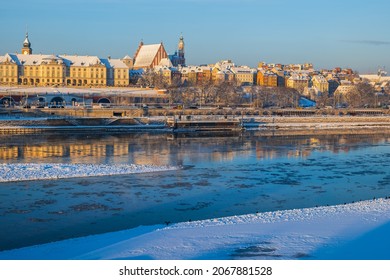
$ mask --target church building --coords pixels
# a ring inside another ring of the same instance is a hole
[[[146,45],[141,41],[136,52],[134,56],[134,63],[133,70],[144,69],[149,69],[158,66],[168,58],[170,60],[173,67],[181,66],[185,66],[184,47],[184,39],[182,35],[179,40],[178,46],[178,50],[172,55],[168,55],[163,45],[163,43],[157,44]]]
[[[160,61],[163,59],[168,57],[167,53],[164,48],[163,43],[158,44],[146,45],[141,41],[136,52],[134,56],[134,64],[133,69],[138,70],[136,69],[147,68],[152,68],[159,65]]]

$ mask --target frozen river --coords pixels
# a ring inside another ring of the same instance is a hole
[[[258,131],[226,137],[175,137],[163,134],[138,134],[115,136],[62,136],[2,137],[0,143],[0,163],[9,165],[37,163],[50,165],[63,164],[124,165],[128,164],[162,166],[183,166],[177,170],[97,177],[84,177],[0,183],[0,250],[15,248],[69,238],[136,227],[140,225],[151,225],[269,211],[339,204],[356,201],[390,196],[390,135],[348,135],[263,137]]]

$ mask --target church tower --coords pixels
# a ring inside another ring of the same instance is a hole
[[[182,65],[183,66],[185,65],[184,48],[184,39],[182,35],[181,35],[179,40],[178,47],[178,64]]]
[[[22,54],[24,54],[28,55],[32,54],[31,44],[28,38],[28,34],[26,31],[26,36],[24,41],[23,43]]]

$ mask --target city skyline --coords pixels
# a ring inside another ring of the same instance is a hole
[[[360,73],[376,72],[379,67],[390,68],[389,50],[390,40],[387,30],[390,26],[390,21],[386,14],[390,7],[390,3],[383,0],[363,1],[358,2],[349,0],[341,2],[330,0],[325,4],[312,2],[307,0],[291,1],[286,0],[268,1],[246,0],[242,1],[200,0],[173,0],[163,1],[149,0],[128,2],[121,0],[93,0],[51,2],[47,0],[29,1],[22,0],[18,2],[4,3],[0,10],[0,24],[9,27],[0,29],[1,42],[0,54],[19,52],[24,38],[24,33],[28,30],[34,53],[73,54],[121,58],[127,55],[133,57],[141,39],[147,44],[163,42],[168,53],[172,55],[177,48],[178,38],[183,35],[186,43],[185,52],[187,63],[195,65],[214,63],[220,60],[231,59],[237,64],[255,67],[261,61],[286,64],[312,62],[316,69],[340,67],[357,69]]]

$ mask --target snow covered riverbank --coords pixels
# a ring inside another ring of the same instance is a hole
[[[390,259],[390,242],[388,238],[390,231],[390,199],[378,199],[343,205],[290,210],[263,213],[173,224],[168,226],[161,225],[140,227],[134,229],[68,240],[14,250],[0,252],[0,259]]]
[[[85,177],[115,175],[152,172],[175,170],[179,169],[179,167],[167,166],[142,165],[130,164],[116,164],[112,165],[106,164],[56,164],[52,163],[48,164],[32,163],[25,163],[21,164],[0,164],[0,175],[1,173],[0,182],[36,180],[58,179],[63,178]]]

